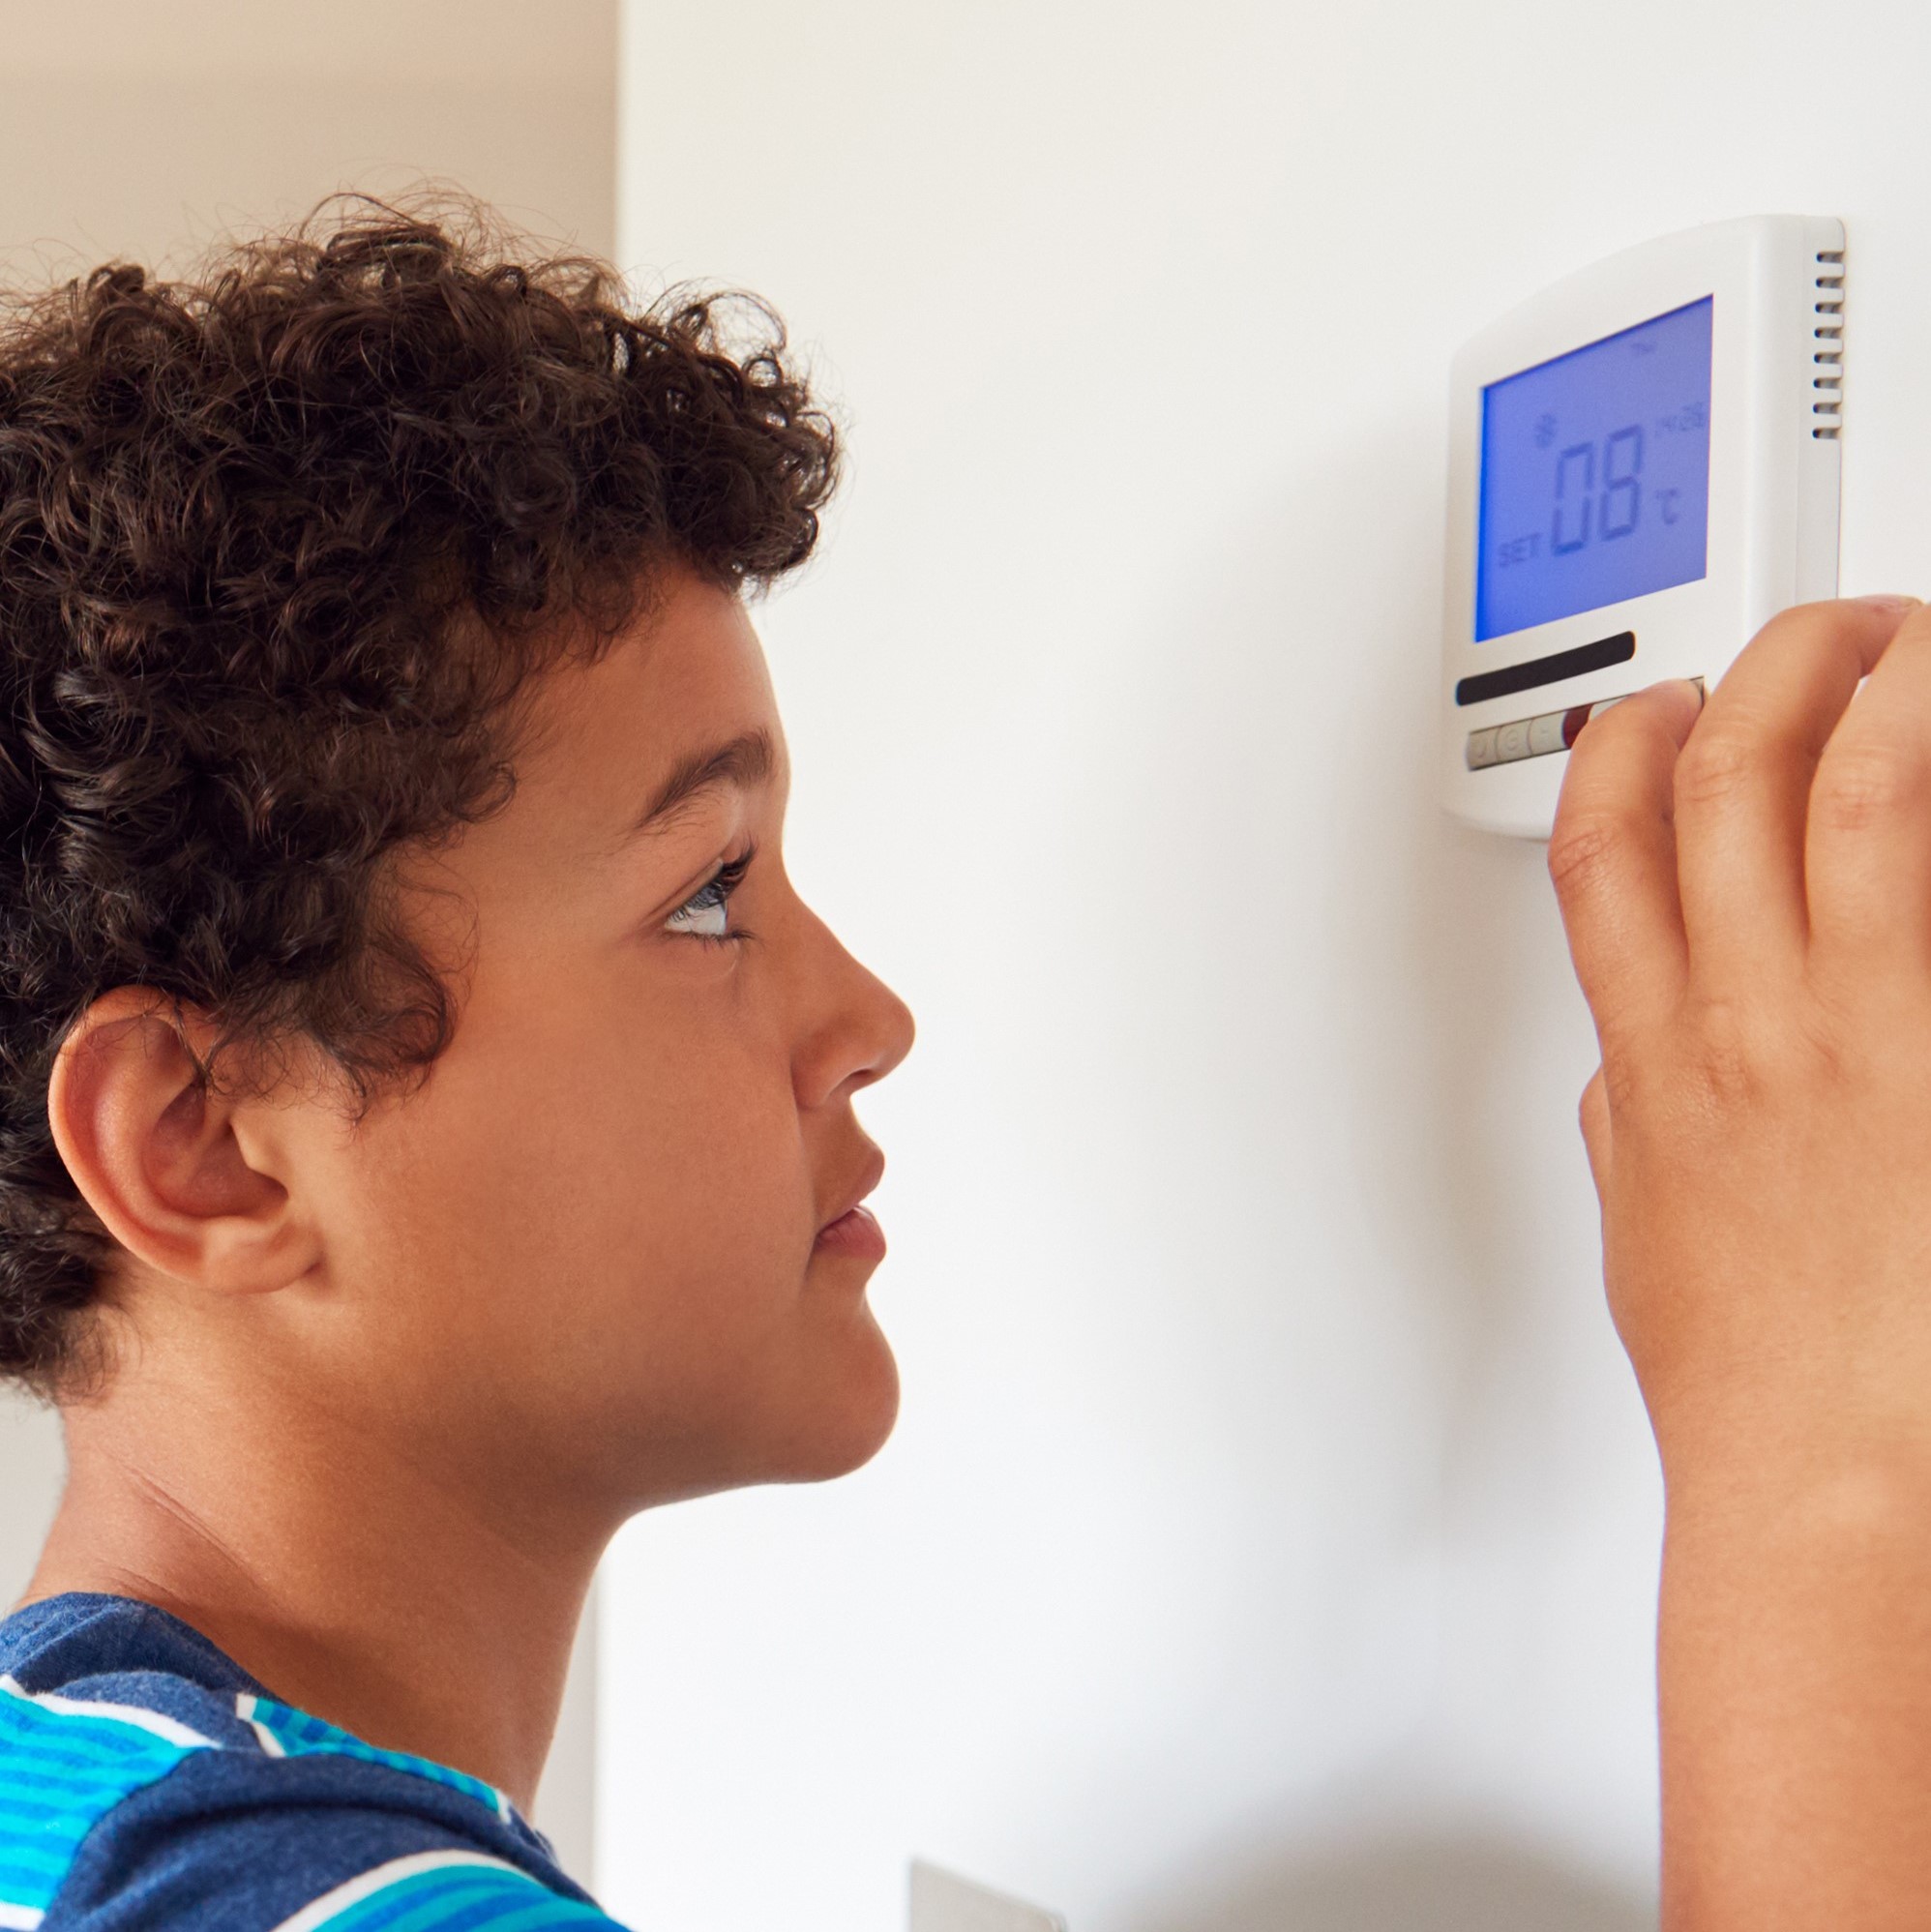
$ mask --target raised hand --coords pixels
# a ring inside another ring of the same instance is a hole
[[[1640,1382],[1661,1454],[1668,1506],[1659,1640],[1666,1930],[1931,1927],[1931,610],[1893,597],[1805,606],[1779,616],[1747,646],[1704,707],[1689,684],[1659,685],[1596,717],[1574,746],[1549,855],[1577,970],[1596,1022],[1603,1064],[1583,1096],[1583,1129],[1600,1199],[1610,1308]]]

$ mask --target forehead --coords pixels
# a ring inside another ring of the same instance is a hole
[[[619,637],[594,664],[568,662],[543,676],[531,700],[523,753],[518,758],[519,794],[617,834],[657,788],[694,757],[760,730],[772,739],[782,764],[783,747],[774,695],[760,643],[740,597],[681,573],[637,623]]]

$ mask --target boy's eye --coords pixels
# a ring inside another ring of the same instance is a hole
[[[713,940],[733,936],[728,919],[728,901],[747,872],[754,852],[749,850],[740,858],[726,864],[666,920],[667,930]]]

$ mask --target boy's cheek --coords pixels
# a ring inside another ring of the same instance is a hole
[[[532,1439],[571,1468],[571,1478],[624,1498],[626,1507],[751,1482],[820,1478],[860,1466],[889,1435],[898,1409],[897,1364],[861,1296],[817,1294],[800,1288],[794,1247],[742,1223],[732,1235],[633,1256],[624,1268],[569,1286],[535,1334],[517,1322],[500,1338],[495,1360],[517,1362],[516,1379]]]
[[[383,1363],[390,1395],[453,1439],[487,1414],[504,1448],[520,1439],[525,1453],[601,1454],[593,1435],[612,1431],[608,1452],[625,1466],[651,1461],[678,1435],[710,1475],[740,1455],[758,1456],[758,1428],[793,1432],[834,1461],[876,1422],[882,1342],[844,1317],[832,1323],[805,1293],[824,1177],[814,1173],[787,1060],[756,1014],[697,1012],[672,1025],[586,1025],[583,1015],[547,1017],[520,1040],[461,1038],[415,1104],[373,1117],[332,1187],[330,1264],[353,1306],[356,1345]]]

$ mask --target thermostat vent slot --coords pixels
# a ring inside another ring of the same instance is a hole
[[[1813,419],[1811,434],[1814,439],[1838,438],[1842,426],[1843,322],[1845,280],[1844,250],[1819,251],[1814,254],[1813,347],[1810,413]]]

